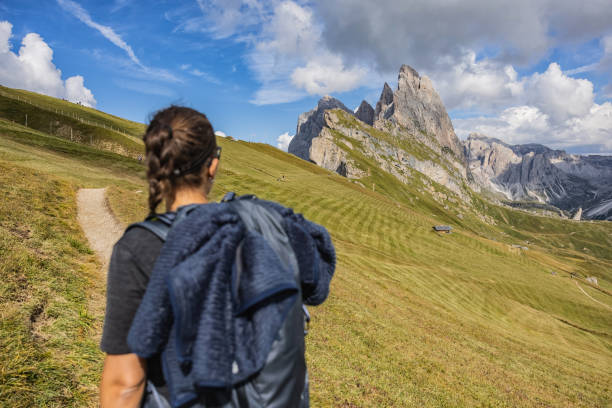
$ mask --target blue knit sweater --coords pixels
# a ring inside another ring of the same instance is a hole
[[[286,314],[294,303],[299,292],[292,272],[283,267],[277,255],[260,234],[247,228],[237,213],[226,203],[199,205],[186,218],[171,229],[153,270],[146,292],[134,319],[128,337],[128,343],[132,351],[145,359],[162,352],[162,364],[174,407],[196,398],[198,388],[228,388],[240,383],[261,370]],[[326,299],[335,267],[335,251],[329,235],[323,227],[307,220],[290,209],[271,202],[259,201],[265,207],[281,214],[284,228],[295,254],[299,269],[303,302],[310,305],[318,305]],[[234,261],[239,243],[242,247],[243,271],[237,283]]]

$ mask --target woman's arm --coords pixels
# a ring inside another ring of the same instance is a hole
[[[102,408],[127,407],[139,407],[144,393],[146,382],[146,361],[135,354],[132,353],[128,354],[117,354],[119,355],[107,354],[105,359],[100,388],[100,399]]]

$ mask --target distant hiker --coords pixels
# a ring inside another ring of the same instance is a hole
[[[101,348],[106,354],[100,389],[102,407],[274,407],[309,407],[308,382],[304,352],[305,323],[310,319],[303,304],[318,305],[326,299],[335,266],[335,250],[326,230],[281,205],[249,196],[237,197],[230,192],[221,203],[207,203],[218,168],[221,150],[217,145],[213,129],[205,115],[189,108],[172,106],[158,112],[151,121],[144,136],[149,194],[150,215],[144,222],[131,225],[114,247],[108,274],[107,303]],[[164,200],[166,213],[156,215],[156,209]]]

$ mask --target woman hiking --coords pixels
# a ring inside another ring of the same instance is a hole
[[[101,348],[106,355],[100,388],[101,407],[309,407],[308,384],[304,352],[304,323],[308,314],[303,304],[318,305],[327,297],[335,266],[335,252],[327,231],[286,207],[251,196],[237,197],[230,192],[221,203],[210,203],[208,198],[217,172],[221,155],[212,127],[205,115],[190,108],[173,106],[155,113],[143,138],[145,143],[150,215],[146,221],[130,226],[114,247],[108,271],[107,303]],[[159,214],[155,211],[163,201],[166,211]]]

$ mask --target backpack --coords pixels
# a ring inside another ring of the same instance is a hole
[[[301,301],[301,290],[284,321],[273,344],[262,370],[245,382],[229,389],[203,391],[197,403],[189,407],[241,408],[245,407],[254,408],[266,407],[277,408],[286,407],[309,408],[309,386],[304,354],[305,350],[304,340],[310,319],[308,311]],[[292,270],[299,287],[300,279],[294,252],[282,225],[282,216],[275,211],[265,208],[254,195],[237,196],[231,191],[221,201],[230,205],[238,214],[248,229],[258,231],[279,256],[282,262]],[[180,208],[174,217],[168,214],[154,215],[139,223],[133,224],[127,228],[139,227],[146,229],[165,242],[170,229],[184,220],[197,205],[189,205]],[[148,381],[142,406],[146,408],[170,408],[168,401],[158,393],[154,385]],[[240,278],[242,250],[239,244],[235,256],[237,279]]]

